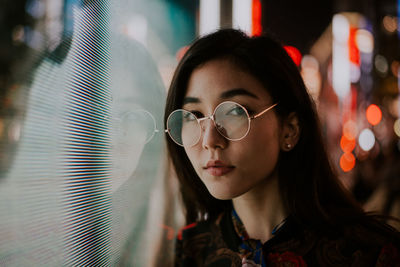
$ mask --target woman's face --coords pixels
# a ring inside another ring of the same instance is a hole
[[[254,190],[267,180],[275,176],[275,171],[280,150],[280,124],[273,109],[252,120],[250,130],[245,138],[238,141],[231,141],[223,137],[216,129],[212,121],[208,120],[202,122],[202,135],[198,143],[191,147],[185,147],[186,153],[198,175],[212,195],[218,199],[232,199]],[[244,72],[235,65],[226,60],[212,60],[194,70],[189,80],[184,102],[183,109],[205,116],[211,115],[219,103],[226,101],[234,101],[245,107],[251,116],[260,112],[273,104],[271,97],[260,82],[250,74]]]

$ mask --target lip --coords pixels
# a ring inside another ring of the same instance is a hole
[[[227,174],[234,170],[235,167],[218,160],[211,160],[207,162],[206,167],[203,167],[210,175],[215,176],[222,176]]]

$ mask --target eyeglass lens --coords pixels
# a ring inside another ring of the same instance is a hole
[[[216,128],[221,135],[230,140],[238,140],[246,136],[249,130],[250,122],[247,111],[239,104],[232,102],[222,102],[216,109],[214,113],[214,120]],[[173,141],[182,146],[192,146],[198,142],[201,136],[202,128],[199,121],[193,113],[180,109],[171,113],[167,122],[168,132]]]
[[[145,141],[146,143],[150,141],[154,135],[156,130],[156,124],[155,119],[151,113],[146,110],[135,110],[130,112],[126,113],[120,118],[119,123],[120,127],[119,130],[123,137],[128,138],[140,138],[140,136],[143,132],[145,135]]]

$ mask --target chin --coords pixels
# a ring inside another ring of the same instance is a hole
[[[243,194],[241,193],[237,193],[231,192],[224,190],[208,190],[211,195],[215,198],[219,200],[231,200]]]
[[[211,176],[207,173],[202,172],[198,172],[200,179],[206,187],[209,193],[215,198],[219,200],[231,200],[245,193],[241,187],[238,191],[238,186],[236,183],[232,183],[232,177],[228,179],[224,176],[225,177],[219,177]]]

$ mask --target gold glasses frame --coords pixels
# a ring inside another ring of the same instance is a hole
[[[241,140],[246,137],[251,127],[251,120],[255,119],[261,116],[279,104],[277,103],[276,103],[266,108],[260,112],[252,116],[250,116],[246,108],[242,105],[236,102],[232,101],[224,101],[217,105],[212,114],[213,115],[206,116],[201,118],[197,118],[197,116],[191,112],[184,109],[178,109],[171,112],[167,119],[167,127],[168,127],[171,116],[176,112],[183,112],[181,111],[187,112],[193,115],[196,119],[199,126],[201,132],[203,128],[200,122],[210,119],[212,120],[219,134],[220,134],[225,138],[228,140],[233,141],[237,141]],[[228,104],[230,103],[238,106],[244,110],[247,116],[249,122],[248,124],[248,128],[246,132],[242,137],[238,138],[231,138],[227,137],[224,133],[220,131],[216,121],[215,120],[215,114],[218,109],[221,105]],[[182,144],[181,144],[175,140],[170,131],[170,129],[165,129],[164,131],[169,134],[170,138],[178,145],[184,147],[186,146]],[[199,141],[202,135],[202,133],[200,133],[198,139],[192,144],[185,147],[191,147],[197,144]]]

